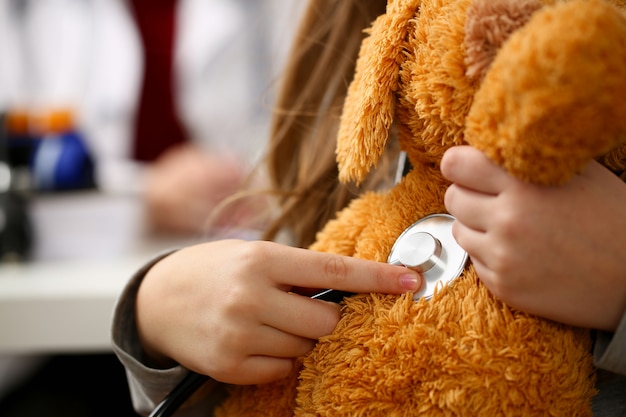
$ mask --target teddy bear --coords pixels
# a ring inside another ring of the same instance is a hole
[[[626,63],[626,13],[622,2],[601,0],[389,0],[386,12],[374,21],[361,47],[355,74],[344,105],[337,142],[337,158],[341,182],[361,182],[384,154],[388,138],[398,139],[413,168],[389,191],[368,192],[355,200],[320,231],[311,249],[385,262],[397,238],[411,225],[432,214],[445,213],[444,194],[449,185],[438,169],[443,154],[449,147],[468,144],[477,148],[515,177],[547,186],[564,184],[594,158],[621,176],[626,166]],[[482,283],[469,259],[458,278],[436,288],[432,297],[415,299],[410,295],[359,294],[343,299],[341,321],[331,335],[322,338],[289,378],[267,385],[236,387],[217,411],[216,416],[401,416],[544,415],[589,416],[595,388],[590,331],[561,324],[516,310],[497,299]]]

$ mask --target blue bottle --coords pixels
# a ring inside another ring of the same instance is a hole
[[[67,111],[58,111],[50,114],[44,124],[44,128],[33,155],[32,166],[32,174],[35,189],[39,191],[65,191],[95,188],[94,175],[94,163],[89,151],[81,134],[74,128],[71,113]]]

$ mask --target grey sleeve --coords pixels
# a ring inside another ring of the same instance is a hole
[[[138,289],[144,276],[153,265],[171,253],[171,252],[159,256],[139,270],[130,280],[122,293],[114,310],[112,332],[112,346],[113,350],[125,368],[134,408],[141,416],[147,416],[184,377],[188,371],[180,365],[167,369],[158,369],[152,368],[145,364],[145,358],[138,337],[135,324],[135,302]],[[222,389],[215,390],[208,386],[204,386],[201,392],[209,394],[213,390],[215,395],[207,395],[203,398],[194,397],[194,405],[184,406],[175,416],[193,416],[210,415],[210,411],[215,405],[217,395],[223,393]],[[218,386],[218,382],[210,381],[206,385]]]
[[[615,333],[599,332],[598,333],[594,349],[594,360],[597,367],[617,374],[626,375],[626,311]]]
[[[593,417],[626,416],[626,397],[624,394],[626,391],[626,314],[625,314],[615,333],[603,332],[598,332],[594,349],[594,361],[598,369],[596,374],[597,378],[596,384],[597,394],[593,400]]]

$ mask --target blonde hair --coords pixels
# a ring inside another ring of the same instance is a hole
[[[377,188],[390,177],[388,173],[391,169],[387,161],[359,187],[338,183],[335,156],[336,137],[340,115],[348,85],[352,79],[359,48],[365,32],[375,18],[385,11],[386,1],[339,0],[311,0],[306,11],[294,43],[285,71],[282,87],[276,104],[265,166],[270,181],[271,191],[276,198],[279,210],[266,229],[264,239],[274,240],[279,232],[288,232],[296,246],[305,247],[312,243],[318,230],[341,209],[363,190]]]

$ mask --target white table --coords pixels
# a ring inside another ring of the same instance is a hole
[[[95,193],[74,193],[76,194],[42,196],[32,203],[33,222],[39,235],[33,261],[24,263],[0,263],[0,354],[90,353],[110,351],[110,333],[112,310],[123,286],[133,273],[153,256],[166,249],[192,243],[192,239],[155,238],[147,234],[142,223],[141,208],[136,198],[129,196],[108,196]]]
[[[105,261],[52,261],[0,266],[0,353],[62,353],[105,351],[110,351],[110,338],[111,314],[115,301],[128,278],[145,260],[128,258]]]

